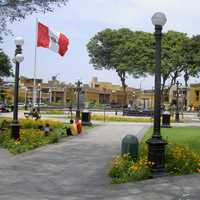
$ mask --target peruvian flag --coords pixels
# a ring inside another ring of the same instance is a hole
[[[55,52],[60,54],[61,56],[65,56],[64,55],[68,49],[69,39],[62,33],[58,33],[49,29],[48,27],[43,24],[39,22],[37,24],[37,47],[41,47],[48,48]]]

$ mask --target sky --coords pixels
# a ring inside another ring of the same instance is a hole
[[[94,75],[101,81],[113,82],[115,84],[120,84],[120,81],[115,71],[98,70],[94,70],[92,65],[90,64],[86,45],[93,36],[98,32],[108,28],[116,29],[124,27],[129,28],[134,31],[139,30],[149,32],[153,32],[154,28],[151,22],[152,15],[156,12],[164,12],[167,18],[167,22],[162,31],[174,30],[187,33],[190,36],[200,33],[200,14],[199,10],[200,4],[199,0],[125,0],[69,0],[68,4],[60,8],[56,8],[55,12],[46,14],[34,14],[28,17],[24,20],[20,22],[16,22],[7,25],[13,32],[14,36],[4,36],[4,43],[0,46],[9,57],[13,58],[15,47],[14,40],[15,36],[20,36],[24,38],[25,42],[23,48],[23,54],[25,59],[20,66],[20,75],[29,77],[33,77],[35,52],[36,18],[50,28],[58,32],[62,32],[68,36],[70,42],[68,51],[64,57],[49,50],[44,48],[37,48],[37,59],[36,72],[37,78],[41,78],[47,81],[53,76],[57,74],[57,79],[68,83],[73,83],[79,79],[85,83],[89,83]],[[128,76],[127,83],[130,87],[150,89],[154,86],[154,77],[149,77],[137,79]],[[193,79],[192,82],[199,81]]]

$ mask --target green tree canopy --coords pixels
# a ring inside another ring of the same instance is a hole
[[[184,68],[184,77],[186,87],[188,85],[188,81],[190,76],[193,77],[199,77],[200,71],[200,35],[196,35],[189,39],[183,44],[182,53],[182,61]]]
[[[11,23],[15,21],[23,20],[28,15],[30,15],[37,12],[44,12],[42,13],[48,12],[52,12],[55,6],[60,6],[66,4],[67,0],[5,0],[1,2],[0,3],[0,17],[1,15],[0,22],[0,42],[2,39],[2,33],[6,34],[10,34],[11,32],[12,31],[7,28],[7,23]]]
[[[150,44],[149,41],[153,41],[148,38],[152,36],[148,33],[140,32],[133,32],[125,27],[121,29],[115,30],[110,29],[106,29],[98,33],[91,39],[87,45],[88,53],[89,51],[90,62],[94,67],[96,69],[103,70],[101,69],[111,70],[115,70],[119,77],[125,94],[126,92],[126,84],[125,82],[127,74],[131,74],[135,77],[140,77],[138,76],[144,75],[147,70],[146,67],[145,59],[149,59],[144,55],[148,52],[152,50],[149,50],[144,43]],[[143,56],[144,56],[143,60],[139,59],[140,51],[144,51]],[[125,95],[124,102],[124,106],[126,103],[126,95]]]
[[[6,54],[0,49],[0,79],[1,81],[4,77],[8,77],[12,75],[12,66],[10,60]]]
[[[183,53],[182,50],[183,44],[189,39],[187,36],[187,34],[179,32],[173,31],[167,31],[169,32],[163,34],[162,49],[161,71],[162,75],[162,90],[163,90],[167,80],[169,79],[171,80],[171,84],[169,85],[175,84],[176,79],[180,76],[184,68],[183,65],[184,67],[182,60]]]
[[[171,84],[173,84],[178,76],[180,76],[184,68],[183,66],[182,55],[182,47],[185,42],[189,39],[185,33],[183,33],[172,31],[168,31],[168,32],[163,34],[162,41],[161,64],[162,92],[164,88],[167,80],[171,79]],[[143,73],[147,73],[153,75],[154,75],[155,71],[155,39],[153,35],[154,34],[149,33],[139,32],[134,32],[135,37],[136,36],[133,40],[133,44],[137,50],[134,54],[133,57],[133,62],[138,66],[137,68],[143,69]]]

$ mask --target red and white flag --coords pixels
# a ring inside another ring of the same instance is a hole
[[[55,52],[60,54],[61,56],[65,56],[64,55],[68,49],[69,39],[62,33],[58,33],[49,29],[48,27],[43,24],[39,22],[37,24],[37,47],[41,47],[48,48]]]

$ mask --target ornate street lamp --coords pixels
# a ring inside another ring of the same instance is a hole
[[[19,67],[20,63],[24,60],[24,58],[22,54],[22,46],[24,43],[24,41],[22,37],[19,37],[15,38],[16,49],[15,52],[15,58],[13,60],[16,66],[15,67],[15,79],[14,96],[14,105],[13,116],[13,120],[11,124],[11,137],[16,140],[21,138],[19,133],[20,129],[20,125],[18,121],[18,101],[19,83]]]
[[[80,95],[82,82],[78,80],[75,84],[76,86],[77,101],[76,117],[76,120],[79,120],[80,118]]]
[[[155,84],[154,105],[154,125],[153,134],[151,138],[146,142],[148,145],[148,160],[154,163],[152,167],[152,171],[154,174],[154,176],[161,176],[164,174],[165,168],[165,146],[167,142],[163,140],[160,131],[160,127],[161,107],[161,48],[162,30],[162,26],[164,26],[167,20],[164,14],[159,12],[156,12],[152,17],[152,22],[155,27],[155,79]]]

